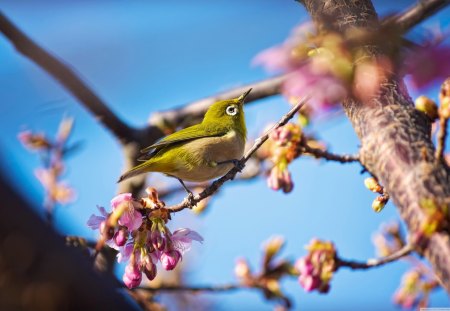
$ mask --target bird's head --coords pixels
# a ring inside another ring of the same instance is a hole
[[[211,125],[215,124],[219,126],[223,126],[228,128],[232,128],[241,132],[245,137],[246,131],[244,112],[243,105],[246,98],[252,89],[251,88],[245,92],[237,98],[226,100],[216,102],[210,106],[204,117],[203,122],[205,124]]]

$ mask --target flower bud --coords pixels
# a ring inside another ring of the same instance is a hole
[[[375,178],[371,177],[364,179],[364,183],[366,187],[366,188],[373,192],[378,193],[382,193],[383,191],[383,187],[381,187]]]
[[[161,263],[164,269],[169,271],[174,269],[181,258],[181,254],[179,251],[175,250],[169,250],[169,251],[161,253],[160,258]]]
[[[294,185],[292,180],[290,172],[286,169],[282,172],[283,190],[283,192],[286,193],[290,193],[293,189]]]
[[[130,289],[139,286],[142,280],[142,274],[137,264],[131,262],[126,266],[125,271],[123,278],[124,284]]]
[[[446,79],[448,80],[445,80],[441,87],[440,93],[439,96],[440,105],[439,114],[441,117],[446,119],[450,118],[450,78]]]
[[[114,235],[114,241],[118,247],[122,246],[126,244],[128,236],[128,231],[125,227],[121,227]]]
[[[273,237],[269,240],[266,243],[264,247],[265,248],[265,252],[267,257],[270,258],[274,257],[281,249],[284,245],[284,238],[280,236],[277,236]]]
[[[251,274],[251,271],[247,261],[243,258],[239,258],[236,263],[234,271],[237,278],[242,279],[248,278]]]
[[[384,208],[387,202],[387,201],[384,196],[379,196],[373,201],[372,205],[372,209],[376,212],[378,213],[379,212]]]
[[[299,280],[300,285],[303,287],[306,292],[310,292],[320,287],[321,283],[321,281],[319,277],[311,275],[300,275],[298,280]]]
[[[157,268],[150,257],[151,256],[147,256],[145,260],[144,272],[147,277],[150,281],[154,279],[156,277],[157,273]]]
[[[18,138],[21,143],[27,148],[31,150],[38,150],[47,149],[51,147],[51,144],[43,134],[35,134],[30,131],[24,131],[19,133]]]
[[[439,116],[443,118],[448,119],[450,118],[450,97],[444,97],[441,101],[441,105],[439,111]]]
[[[432,121],[436,120],[438,117],[438,108],[435,102],[429,98],[423,95],[418,97],[415,101],[415,105],[416,109],[422,112],[428,116]]]

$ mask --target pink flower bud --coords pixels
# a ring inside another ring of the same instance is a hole
[[[310,275],[313,272],[314,268],[314,267],[309,259],[303,257],[303,258],[298,259],[295,265],[296,269],[298,270],[300,274],[306,276],[306,275]]]
[[[282,185],[283,191],[284,193],[288,193],[292,191],[293,189],[294,184],[293,183],[290,172],[287,169],[282,172]]]
[[[142,273],[139,269],[138,265],[131,262],[126,266],[125,271],[123,278],[124,284],[130,289],[139,286],[142,280]]]
[[[164,269],[169,271],[174,269],[181,258],[181,254],[179,251],[175,250],[170,250],[166,252],[162,252],[160,256],[160,260]]]
[[[307,275],[306,276],[300,275],[299,280],[300,285],[304,288],[305,291],[309,292],[314,290],[315,289],[319,288],[320,284],[321,285],[321,279],[315,276]]]
[[[122,246],[126,244],[128,236],[128,231],[126,228],[122,227],[114,234],[114,241],[118,247]]]
[[[147,256],[145,260],[144,272],[147,277],[150,281],[154,279],[156,277],[157,273],[157,268],[150,257],[151,256]]]
[[[279,171],[277,167],[274,167],[270,172],[270,174],[267,180],[268,187],[272,188],[271,189],[276,191],[280,189],[280,182],[278,177],[278,173]]]

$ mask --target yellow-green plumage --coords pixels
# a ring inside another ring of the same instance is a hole
[[[119,182],[136,175],[148,172],[160,172],[187,181],[201,182],[221,176],[230,170],[234,165],[229,161],[241,159],[244,151],[246,138],[246,130],[243,106],[244,100],[250,90],[238,98],[214,103],[207,111],[201,123],[178,131],[164,138],[157,143],[142,150],[145,155],[141,158],[145,162],[135,167],[120,177]],[[222,164],[219,163],[228,161],[228,163]]]

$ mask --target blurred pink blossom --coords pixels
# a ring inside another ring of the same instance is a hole
[[[450,75],[450,47],[445,45],[438,45],[434,44],[425,47],[413,50],[406,56],[403,69],[405,74],[410,75],[411,82],[414,87],[418,88],[429,87],[433,82],[445,80]]]

